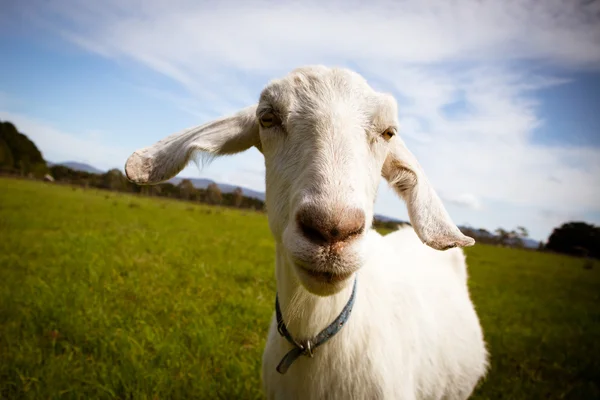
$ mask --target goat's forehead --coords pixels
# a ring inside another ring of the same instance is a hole
[[[369,106],[375,107],[381,104],[389,103],[390,99],[373,90],[362,76],[352,71],[344,69],[331,69],[324,67],[306,67],[293,71],[285,77],[270,82],[261,93],[261,103],[266,103],[283,109],[280,111],[290,111],[294,109],[301,109],[307,107],[312,107],[335,100],[348,102],[360,107]]]

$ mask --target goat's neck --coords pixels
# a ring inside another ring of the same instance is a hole
[[[349,279],[346,287],[336,294],[324,297],[318,296],[310,293],[302,286],[297,277],[293,266],[283,248],[278,244],[276,252],[276,269],[277,291],[283,318],[288,330],[296,340],[304,340],[312,338],[334,321],[340,313],[350,298],[354,276]]]

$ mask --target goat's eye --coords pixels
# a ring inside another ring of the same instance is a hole
[[[275,114],[271,112],[267,112],[261,116],[259,121],[262,126],[267,128],[275,125],[279,123],[279,119],[278,118]]]
[[[387,141],[389,141],[396,133],[395,129],[393,128],[387,128],[382,134],[383,139]]]

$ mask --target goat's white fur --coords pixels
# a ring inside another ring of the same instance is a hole
[[[292,335],[299,340],[312,338],[335,319],[348,300],[354,279],[358,278],[355,305],[349,320],[337,335],[316,350],[314,358],[300,357],[283,376],[276,371],[277,364],[292,346],[278,334],[273,315],[263,359],[262,379],[266,396],[270,399],[461,399],[468,398],[488,368],[487,354],[481,328],[468,292],[465,257],[461,247],[472,245],[475,241],[463,235],[453,223],[415,158],[397,135],[388,141],[381,138],[381,132],[397,125],[396,101],[390,96],[373,91],[362,77],[352,71],[316,66],[294,70],[288,76],[270,83],[263,91],[258,104],[242,110],[237,114],[171,135],[152,146],[137,151],[128,159],[125,169],[129,179],[140,184],[155,184],[175,176],[197,151],[215,155],[232,154],[255,146],[264,154],[266,167],[266,203],[270,227],[276,242],[276,269],[277,289],[284,319]],[[367,227],[372,224],[374,199],[382,175],[405,201],[413,227],[405,227],[383,237],[370,228],[335,254],[303,237],[294,219],[299,207],[313,207],[333,215],[341,215],[348,208],[363,210]],[[341,282],[327,283],[308,274],[302,267],[350,276]],[[267,128],[259,124],[260,117],[269,112],[276,114],[282,122]]]

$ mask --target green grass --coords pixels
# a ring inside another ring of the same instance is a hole
[[[123,398],[142,399],[187,398],[260,398],[260,364],[275,293],[273,241],[263,214],[179,202],[3,178],[0,182],[0,397],[36,399],[65,398]],[[478,245],[468,249],[471,290],[492,356],[492,369],[474,397],[481,399],[600,399],[600,264],[584,270],[582,260],[561,256]]]

